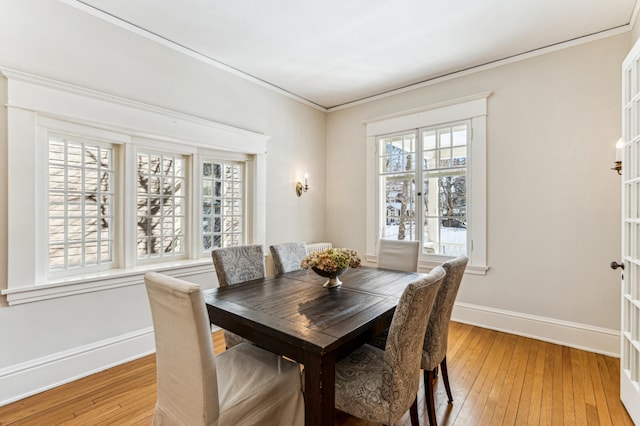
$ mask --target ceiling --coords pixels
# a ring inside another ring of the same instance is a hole
[[[320,107],[329,109],[448,75],[561,44],[628,31],[635,14],[636,0],[316,0],[232,0],[67,0],[68,3],[240,75]]]

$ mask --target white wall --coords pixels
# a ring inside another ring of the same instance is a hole
[[[618,353],[619,307],[619,273],[610,270],[609,263],[620,258],[620,178],[611,168],[615,159],[614,145],[621,134],[621,63],[630,47],[630,34],[625,34],[562,50],[428,86],[329,114],[327,128],[327,168],[336,172],[327,174],[328,205],[327,226],[329,238],[337,245],[351,247],[361,252],[365,250],[365,131],[364,120],[488,91],[494,92],[488,100],[487,158],[488,272],[486,276],[466,275],[458,298],[457,317],[467,321],[613,354]],[[590,335],[584,339],[576,337],[582,333]]]
[[[269,135],[267,163],[267,244],[290,240],[327,240],[365,253],[365,131],[363,120],[486,91],[494,92],[489,99],[488,134],[488,262],[491,268],[486,276],[465,276],[455,314],[462,319],[567,343],[582,332],[587,341],[603,336],[603,344],[578,340],[572,344],[607,352],[619,326],[619,277],[607,264],[620,258],[620,179],[610,168],[615,157],[614,144],[620,135],[620,63],[630,47],[631,35],[626,34],[477,73],[339,111],[328,115],[83,13],[58,1],[3,0],[0,5],[0,66],[28,72]],[[139,354],[152,347],[151,322],[143,286],[136,286],[10,307],[0,305],[0,403]],[[7,217],[5,173],[0,180],[0,288],[6,288]],[[6,170],[6,110],[0,114],[0,170]],[[310,176],[310,191],[297,199],[293,185],[307,171]],[[211,274],[190,278],[204,284],[213,279]],[[6,86],[0,82],[0,103],[6,103]]]
[[[0,66],[18,70],[196,116],[270,136],[267,159],[267,244],[294,240],[317,241],[325,239],[324,197],[325,191],[325,113],[150,41],[57,1],[19,0],[3,0],[0,5]],[[153,345],[150,314],[143,286],[139,284],[123,288],[8,307],[0,304],[0,404],[33,391],[148,351]],[[7,176],[3,174],[0,183],[0,288],[6,289],[7,217]],[[6,171],[7,141],[6,108],[0,110],[0,170]],[[294,185],[306,172],[310,175],[310,191],[299,198],[295,196]],[[194,281],[211,285],[214,279],[213,273],[189,278]],[[0,80],[0,105],[7,103],[6,82]]]

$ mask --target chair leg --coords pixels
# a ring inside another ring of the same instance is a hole
[[[441,365],[442,375],[444,383],[448,398],[448,402],[451,403],[453,402],[452,394],[451,391],[448,377],[448,373],[446,363],[446,356],[442,359]]]
[[[433,370],[424,370],[423,374],[424,376],[424,380],[425,400],[427,405],[427,409],[429,421],[430,426],[437,426],[437,423],[435,413],[434,393],[433,388],[433,384],[434,374]]]
[[[410,413],[411,425],[414,426],[419,426],[418,410],[417,405],[417,397],[416,397],[413,402],[410,408]]]

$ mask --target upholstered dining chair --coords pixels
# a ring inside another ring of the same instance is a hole
[[[264,254],[262,245],[244,245],[246,246],[229,247],[216,249],[211,252],[212,259],[220,287],[236,284],[260,278],[264,278],[265,274],[264,261]],[[230,348],[242,342],[248,342],[250,341],[230,331],[224,330],[225,347]]]
[[[153,417],[153,425],[264,425],[271,424],[302,425],[304,421],[304,403],[299,365],[246,342],[215,356],[213,350],[210,326],[201,287],[181,280],[156,273],[147,273],[144,278],[152,315],[156,347],[157,377],[157,400]]]
[[[453,307],[468,260],[466,256],[462,255],[441,264],[445,271],[446,275],[438,292],[429,320],[424,338],[421,361],[421,367],[423,371],[425,396],[431,426],[436,426],[433,384],[438,365],[440,367],[444,384],[447,394],[449,403],[453,403],[446,362],[446,356],[449,326]],[[385,347],[388,331],[368,342],[374,346],[380,348]]]
[[[452,311],[468,260],[466,256],[462,255],[441,264],[446,274],[437,296],[433,309],[430,316],[425,336],[421,364],[423,370],[425,394],[429,416],[431,426],[436,426],[433,383],[437,367],[440,365],[441,372],[449,403],[453,401],[448,375],[446,360],[449,327]]]
[[[287,272],[296,271],[301,269],[301,262],[307,254],[306,242],[290,242],[288,243],[284,243],[272,245],[270,246],[270,250],[274,264],[274,269],[275,275],[280,275]]]
[[[394,313],[384,350],[365,344],[338,362],[335,368],[335,399],[337,408],[347,413],[368,421],[391,425],[410,409],[411,425],[418,426],[417,393],[419,386],[422,342],[431,310],[437,293],[445,274],[443,267],[436,267],[427,275],[410,284],[405,288]]]
[[[379,239],[378,260],[377,266],[380,268],[411,272],[418,272],[418,261],[420,246],[420,241]]]

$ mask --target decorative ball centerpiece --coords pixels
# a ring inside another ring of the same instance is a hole
[[[301,261],[301,269],[311,269],[319,275],[328,279],[323,286],[327,288],[337,287],[343,283],[339,278],[349,268],[356,268],[360,267],[361,259],[354,250],[343,248],[329,248],[321,251],[310,253]]]

